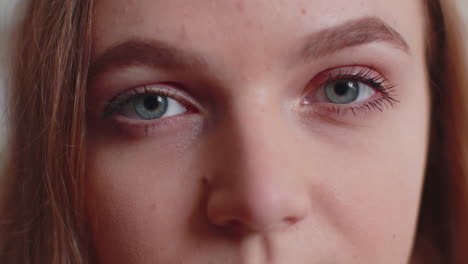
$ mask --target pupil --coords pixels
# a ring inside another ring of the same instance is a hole
[[[144,107],[149,110],[152,111],[156,110],[159,106],[160,102],[159,97],[151,96],[149,96],[145,98],[143,104],[144,102]]]
[[[337,84],[336,82],[335,90],[334,88],[336,94],[340,96],[344,96],[348,91],[349,87],[350,84],[346,82],[338,82]]]

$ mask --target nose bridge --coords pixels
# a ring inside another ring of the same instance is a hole
[[[294,165],[289,159],[287,152],[294,152],[295,145],[292,139],[293,135],[291,130],[288,131],[287,121],[284,120],[280,103],[272,96],[265,93],[261,92],[252,92],[252,95],[239,96],[238,100],[233,104],[227,118],[223,122],[220,134],[223,139],[221,144],[225,150],[224,153],[230,164],[235,164],[239,171],[233,179],[244,180],[248,180],[252,182],[261,182],[265,180],[273,181],[274,180],[278,181],[285,180],[282,174],[292,173],[291,169]],[[241,171],[243,176],[238,175]]]
[[[280,119],[281,112],[280,107],[272,99],[260,99],[259,102],[241,104],[235,115],[233,124],[236,126],[232,132],[237,133],[238,141],[238,146],[240,152],[246,156],[245,165],[252,164],[256,164],[250,169],[258,168],[266,169],[275,164],[271,164],[276,159],[281,158],[277,155],[281,149],[285,148],[288,140],[288,136],[285,130],[285,121]],[[265,163],[270,163],[269,166],[264,167]]]
[[[307,197],[299,173],[297,164],[288,156],[296,151],[290,135],[287,130],[287,121],[282,119],[281,106],[272,98],[264,98],[260,100],[246,96],[241,98],[235,103],[219,131],[220,141],[216,144],[216,148],[223,148],[222,154],[216,156],[217,166],[207,209],[209,218],[218,226],[228,227],[234,224],[236,228],[240,226],[245,230],[260,232],[275,230],[284,228],[303,219],[307,212]]]

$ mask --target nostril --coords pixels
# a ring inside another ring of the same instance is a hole
[[[208,221],[219,230],[231,234],[261,233],[282,231],[289,230],[290,227],[296,226],[305,219],[308,212],[308,201],[307,192],[300,191],[293,185],[289,188],[285,188],[283,184],[274,184],[270,181],[266,182],[249,181],[247,186],[242,185],[224,186],[211,189],[208,195],[205,208]]]
[[[275,222],[269,223],[263,223],[263,225],[257,226],[254,224],[249,224],[249,223],[234,219],[226,221],[218,226],[223,229],[229,233],[233,235],[243,235],[252,232],[263,231],[263,232],[267,231],[268,232],[276,230],[276,231],[280,231],[280,230],[284,231],[291,227],[296,225],[300,222],[302,218],[294,216],[290,216],[288,217],[284,217],[281,221],[274,223]]]
[[[289,217],[285,217],[283,220],[284,223],[288,225],[292,225],[297,223],[297,221],[298,223],[300,219],[298,217],[294,217],[293,216]]]
[[[237,220],[230,220],[225,222],[223,226],[226,228],[232,229],[236,229],[240,228],[241,224],[241,222]]]
[[[220,230],[232,234],[243,234],[253,232],[261,232],[284,231],[292,227],[297,225],[306,218],[307,210],[307,206],[303,206],[301,201],[297,202],[290,199],[284,199],[278,202],[274,199],[275,202],[271,202],[271,199],[264,198],[260,203],[258,199],[233,199],[231,195],[226,195],[226,193],[213,193],[208,201],[206,211],[209,221]]]
[[[237,220],[230,220],[223,223],[223,224],[218,226],[218,228],[221,228],[225,233],[235,237],[240,236],[242,236],[250,232],[249,227],[242,223],[241,221]]]

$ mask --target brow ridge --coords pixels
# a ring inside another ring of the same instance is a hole
[[[335,53],[342,49],[354,47],[378,41],[389,43],[395,47],[402,50],[406,53],[409,53],[409,46],[400,33],[395,30],[378,17],[364,17],[345,22],[339,25],[324,29],[318,32],[313,33],[307,37],[305,43],[300,51],[299,56],[303,58],[307,61]]]
[[[198,70],[202,67],[208,67],[207,60],[201,55],[195,52],[178,48],[171,45],[161,40],[138,38],[133,37],[109,47],[91,64],[89,72],[89,79],[91,80],[102,73],[117,68],[122,68],[128,66],[136,66],[140,65],[174,71],[177,70],[185,71],[190,70]],[[389,43],[395,47],[409,54],[409,46],[402,36],[395,30],[378,17],[368,16],[344,22],[344,23],[324,29],[307,36],[299,50],[297,57],[308,62],[315,59],[329,55],[343,49],[366,44],[378,41]]]
[[[90,69],[90,79],[106,71],[116,68],[121,68],[127,66],[132,66],[136,65],[149,66],[156,68],[161,68],[169,70],[188,70],[192,68],[203,67],[207,65],[206,61],[202,56],[189,51],[183,50],[158,40],[148,39],[131,38],[108,48],[92,63]]]

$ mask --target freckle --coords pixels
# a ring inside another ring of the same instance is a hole
[[[156,210],[156,203],[152,203],[150,206],[150,208],[152,211]]]
[[[304,8],[301,9],[301,14],[304,15],[308,14],[307,13],[307,10]]]

